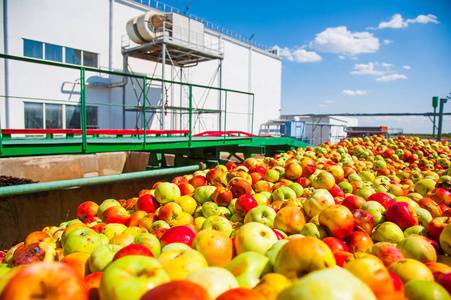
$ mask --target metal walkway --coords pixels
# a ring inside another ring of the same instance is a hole
[[[229,159],[233,156],[240,159],[237,154],[242,154],[242,157],[251,157],[255,154],[271,156],[277,153],[295,149],[299,147],[305,148],[309,144],[286,137],[255,136],[244,132],[217,132],[213,134],[209,132],[193,136],[184,131],[149,131],[144,135],[142,130],[138,131],[128,130],[87,130],[86,136],[77,131],[57,130],[2,130],[0,137],[0,157],[78,154],[105,152],[134,151],[147,151],[155,155],[153,166],[158,167],[164,167],[161,156],[163,154],[174,154],[176,158],[176,165],[186,165],[198,161],[221,161],[221,153],[229,153]],[[23,136],[28,132],[27,137]]]

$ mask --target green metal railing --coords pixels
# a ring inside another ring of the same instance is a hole
[[[193,114],[196,112],[210,112],[223,114],[224,126],[224,144],[226,139],[228,105],[227,100],[229,93],[234,93],[244,95],[248,95],[252,101],[252,111],[250,112],[251,120],[251,142],[253,138],[254,112],[254,105],[255,97],[253,93],[236,90],[175,81],[121,72],[113,71],[81,66],[73,65],[50,61],[24,57],[2,54],[0,52],[0,58],[4,59],[51,66],[64,68],[68,69],[79,70],[80,74],[80,99],[79,103],[81,107],[81,123],[82,137],[81,152],[85,153],[88,148],[87,121],[87,114],[86,105],[93,103],[86,100],[86,72],[93,72],[130,78],[134,78],[137,80],[142,80],[143,84],[142,89],[143,101],[142,105],[133,105],[101,103],[95,103],[99,105],[107,105],[127,107],[133,107],[142,109],[143,113],[143,128],[144,132],[142,149],[144,149],[147,141],[146,136],[146,111],[148,108],[161,109],[161,107],[156,107],[146,106],[146,95],[147,81],[163,82],[167,84],[172,84],[181,86],[187,86],[189,89],[189,104],[187,109],[184,107],[170,107],[169,110],[187,110],[189,115],[188,126],[188,145],[191,146],[193,139]],[[205,89],[216,90],[225,95],[224,110],[220,106],[218,110],[205,110],[197,108],[193,108],[193,88],[201,88]],[[4,95],[5,101],[13,99],[31,99],[31,98],[20,97],[8,95]],[[0,128],[0,155],[4,145],[1,125]],[[43,100],[52,100],[50,99],[40,99]]]

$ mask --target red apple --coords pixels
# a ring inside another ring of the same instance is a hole
[[[160,238],[161,249],[162,248],[168,244],[175,243],[182,243],[186,244],[191,247],[192,247],[192,243],[194,238],[196,234],[193,230],[188,227],[184,226],[176,226],[166,230]]]
[[[394,223],[398,225],[403,231],[410,227],[414,226],[419,225],[418,217],[413,207],[409,204],[405,202],[396,202],[387,208],[385,214],[386,220]]]
[[[124,208],[121,206],[111,206],[104,211],[102,221],[107,224],[112,223],[116,223],[125,224],[130,215],[128,211]]]
[[[394,203],[394,200],[388,194],[384,193],[374,193],[367,198],[367,201],[375,201],[380,203],[386,209]]]
[[[83,223],[87,218],[98,215],[97,214],[98,206],[98,204],[92,201],[85,201],[79,205],[76,211],[76,215],[78,219],[80,219]]]
[[[129,245],[124,247],[118,251],[116,253],[114,256],[112,261],[114,261],[122,257],[130,255],[140,255],[154,257],[153,253],[146,247],[140,244],[131,244]]]
[[[215,183],[219,183],[222,182],[224,173],[218,168],[212,168],[207,172],[206,177],[207,182],[211,184],[211,185],[215,185]]]
[[[332,235],[338,238],[343,240],[351,234],[354,229],[355,223],[354,218],[351,212],[347,207],[340,205],[334,205],[324,208],[319,215],[319,223],[327,228]]]
[[[427,230],[428,230],[428,234],[431,239],[437,242],[439,242],[439,238],[442,231],[451,221],[451,217],[437,217],[435,218],[434,218],[429,222]]]
[[[336,197],[340,197],[344,198],[345,196],[345,192],[341,189],[339,187],[336,183],[329,191],[334,198]]]
[[[178,185],[178,186],[180,190],[181,196],[188,195],[186,196],[190,196],[194,195],[195,188],[189,183],[182,183]]]
[[[136,211],[130,215],[125,224],[128,227],[135,226],[139,226],[141,220],[148,214],[146,211],[142,210],[138,210]]]
[[[359,196],[354,195],[350,195],[346,197],[345,197],[341,205],[345,206],[346,207],[351,211],[352,211],[361,207],[362,204],[366,202],[367,201],[363,198]]]
[[[220,295],[215,299],[218,300],[234,300],[238,299],[247,300],[266,300],[267,298],[265,297],[260,293],[254,290],[249,289],[240,287],[241,288],[236,288],[230,289]]]
[[[353,253],[358,252],[365,252],[371,247],[375,244],[374,243],[370,236],[365,232],[363,231],[355,231],[351,233],[351,234],[346,240],[347,245],[348,247]]]
[[[240,195],[235,204],[235,209],[237,214],[244,217],[250,210],[258,205],[257,201],[255,199],[252,195],[248,194],[247,194]]]
[[[140,210],[144,211],[148,213],[154,213],[155,211],[160,205],[152,194],[144,194],[140,196],[139,195],[136,205],[136,211]]]
[[[38,298],[45,299],[88,300],[88,289],[83,279],[79,274],[66,264],[54,262],[43,262],[30,265],[20,269],[8,283],[1,295],[1,300],[12,299],[29,299]]]
[[[160,285],[151,289],[140,298],[142,300],[209,300],[211,299],[207,291],[200,285],[192,281],[186,280],[175,280],[170,282]]]
[[[372,232],[374,227],[374,217],[367,211],[360,209],[356,209],[352,211],[352,212],[355,222],[355,230],[362,231],[368,234],[369,236]]]
[[[195,189],[199,188],[198,187],[207,185],[207,182],[205,176],[201,175],[195,175],[197,176],[193,176],[189,181],[189,182],[194,188]]]
[[[349,248],[348,247],[341,239],[334,237],[327,237],[322,240],[322,241],[327,244],[332,251],[334,253],[342,251],[345,252],[349,252]]]
[[[177,176],[170,182],[173,183],[174,183],[178,185],[185,183],[188,183],[189,182],[188,179],[184,178],[186,177],[181,176]]]
[[[317,168],[317,164],[313,158],[306,156],[304,156],[299,163],[302,168],[302,177],[308,177],[312,175],[316,170]]]
[[[430,198],[438,204],[445,204],[443,205],[449,206],[451,203],[451,192],[448,190],[444,188],[436,187],[438,188],[435,188],[431,191],[427,193],[425,197],[426,197]]]

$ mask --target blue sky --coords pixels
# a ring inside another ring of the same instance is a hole
[[[191,5],[187,12],[248,37],[254,34],[253,40],[271,47],[279,47],[282,58],[282,114],[320,113],[415,113],[432,112],[432,96],[446,97],[451,95],[451,0],[371,1],[287,1],[283,3],[275,1],[234,1],[167,0],[163,2],[184,11],[187,4]],[[365,117],[359,119],[359,125],[403,128],[405,133],[432,133],[432,122],[426,117]],[[451,132],[451,117],[445,117],[443,132]],[[445,106],[445,112],[451,112],[451,99]]]

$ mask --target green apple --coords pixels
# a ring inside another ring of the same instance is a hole
[[[224,233],[228,236],[230,236],[233,230],[232,225],[229,220],[221,216],[211,216],[207,218],[206,219],[202,225],[202,230],[207,229],[214,229],[220,231]]]
[[[335,180],[334,176],[330,173],[326,171],[322,171],[317,175],[313,178],[312,183],[311,181],[312,185],[315,189],[321,189],[330,190],[335,184]]]
[[[301,197],[303,194],[304,190],[303,186],[296,182],[294,182],[290,184],[289,187],[291,189],[295,192],[296,196],[297,197]]]
[[[354,275],[345,269],[335,266],[333,267],[313,272],[293,282],[292,286],[289,287],[282,291],[277,298],[279,300],[300,300],[327,299],[342,300],[357,299],[376,300],[375,296],[369,287]]]
[[[353,188],[351,184],[350,183],[346,181],[341,181],[343,182],[338,183],[339,188],[344,192],[345,192],[345,194],[351,193],[353,192]]]
[[[417,214],[419,223],[422,227],[427,228],[429,223],[433,218],[430,212],[427,210],[423,208],[414,208],[415,213]]]
[[[279,251],[282,247],[284,245],[290,240],[287,239],[282,239],[284,240],[280,240],[275,243],[274,244],[269,250],[264,253],[264,255],[268,257],[271,264],[272,265],[276,264],[275,263],[276,258]]]
[[[232,216],[231,212],[228,208],[223,206],[219,206],[219,212],[220,214],[218,215],[225,217],[226,219],[230,219],[231,215]]]
[[[398,242],[397,246],[403,254],[405,258],[411,258],[415,259],[424,263],[437,261],[437,254],[435,249],[428,241],[421,237],[413,236],[409,236]]]
[[[201,207],[202,207],[202,213],[205,218],[207,218],[211,216],[219,216],[220,214],[219,208],[217,204],[215,202],[211,201],[207,201],[203,203]]]
[[[442,231],[440,234],[439,239],[440,246],[445,253],[449,255],[451,255],[451,227],[449,223]]]
[[[257,285],[260,281],[260,277],[272,271],[272,266],[270,262],[269,263],[269,258],[262,254],[254,251],[249,251],[237,255],[232,260],[225,268],[233,274],[239,283],[240,287],[251,289]]]
[[[170,281],[169,276],[158,261],[157,259],[151,257],[139,255],[130,255],[118,259],[110,264],[105,269],[100,283],[99,292],[100,299],[118,300],[123,299],[138,300],[149,290],[157,286]]]
[[[269,250],[278,239],[276,235],[273,230],[269,227],[260,223],[254,222],[249,222],[240,227],[235,236],[235,247],[237,254],[249,251],[254,251],[262,254]]]
[[[206,289],[212,299],[216,299],[220,295],[229,289],[238,288],[239,284],[237,280],[233,274],[228,270],[224,268],[216,267],[206,267],[208,268],[203,268],[189,275],[186,279],[194,282],[200,285]]]
[[[369,199],[367,198],[376,192],[375,191],[372,187],[368,186],[364,186],[360,188],[355,192],[356,197],[357,196],[359,196],[365,199],[365,200]]]
[[[153,254],[155,258],[158,258],[161,252],[161,246],[159,241],[157,237],[154,235],[150,233],[141,233],[136,236],[133,243],[142,245],[149,249]]]
[[[405,259],[394,262],[388,267],[388,270],[398,276],[404,284],[412,280],[421,280],[434,281],[434,276],[432,272],[426,265],[419,261],[414,259],[409,258],[405,258]]]
[[[405,297],[411,300],[435,299],[440,300],[438,299],[445,300],[451,300],[451,298],[447,290],[442,286],[436,282],[429,281],[425,280],[411,280],[404,285]]]
[[[275,201],[288,201],[288,200],[296,198],[296,192],[292,189],[288,187],[284,186],[277,188],[272,194],[272,200]]]
[[[207,185],[205,186],[201,186],[196,189],[194,195],[195,200],[199,203],[202,204],[208,201],[212,201],[212,195],[216,189],[216,187],[215,186]]]
[[[403,239],[404,239],[404,234],[400,227],[396,224],[392,222],[387,221],[376,226],[373,230],[371,237],[374,241],[375,242],[382,242],[397,243]]]
[[[154,195],[156,199],[160,204],[164,204],[170,202],[175,202],[181,195],[180,189],[179,188],[176,184],[168,182],[163,182],[159,184],[158,185],[155,190]]]
[[[272,207],[264,205],[260,205],[253,208],[246,214],[245,223],[252,222],[257,222],[267,226],[271,228],[274,228],[274,219],[276,215],[276,212]],[[248,222],[246,222],[246,219],[248,219]]]
[[[74,230],[67,235],[63,249],[63,253],[65,256],[71,253],[78,252],[84,252],[90,254],[99,246],[103,244],[101,236],[94,230],[87,227],[82,227]]]
[[[383,205],[376,201],[370,201],[363,203],[360,208],[368,212],[373,216],[374,222],[374,226],[376,226],[381,223],[385,222],[385,209]]]
[[[174,243],[168,244],[161,249],[161,253],[162,253],[173,250],[186,250],[191,249],[191,247],[184,243],[176,243],[178,242]]]
[[[109,245],[102,245],[96,248],[91,254],[88,260],[88,265],[91,273],[97,272],[101,272],[105,269],[107,265],[111,263],[115,254],[124,247],[119,245],[107,244]]]
[[[430,179],[421,179],[415,183],[414,189],[415,191],[416,192],[420,194],[424,197],[427,193],[435,188],[436,183],[434,180]]]
[[[151,226],[150,231],[152,232],[160,228],[164,228],[169,229],[170,227],[170,226],[166,221],[162,220],[158,220],[154,222],[153,222]]]
[[[300,232],[301,235],[314,237],[319,239],[321,240],[326,237],[328,236],[327,232],[322,226],[312,223],[306,223],[302,230]]]

